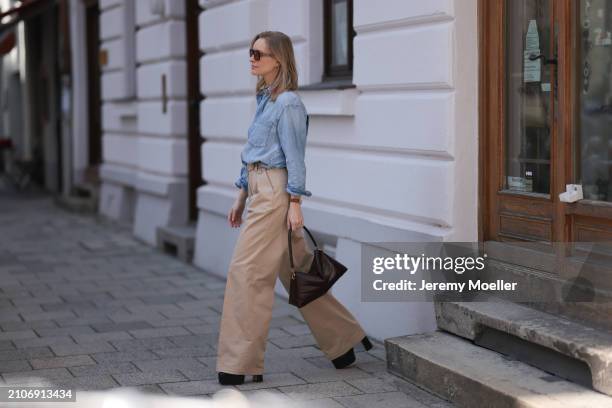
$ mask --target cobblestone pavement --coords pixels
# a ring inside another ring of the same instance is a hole
[[[209,397],[222,388],[217,382],[215,368],[218,329],[225,280],[164,254],[133,238],[129,227],[94,216],[74,214],[56,207],[48,196],[17,197],[0,193],[0,373],[4,384],[49,384],[73,387],[78,390],[100,390],[128,386],[149,393]],[[323,355],[297,311],[282,298],[277,297],[267,345],[264,382],[251,384],[249,376],[245,385],[231,386],[247,395],[265,389],[289,401],[303,401],[304,406],[331,407],[448,407],[447,403],[387,372],[383,345],[377,342],[370,352],[356,347],[357,363],[348,368],[337,371]]]

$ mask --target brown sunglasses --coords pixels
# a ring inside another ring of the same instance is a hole
[[[249,51],[249,55],[250,57],[254,57],[255,61],[259,61],[261,58],[261,56],[268,56],[273,57],[273,55],[272,54],[264,53],[258,50],[250,48]]]

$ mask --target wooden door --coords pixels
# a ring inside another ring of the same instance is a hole
[[[503,241],[553,242],[562,241],[612,241],[612,4],[605,0],[487,0],[480,3],[481,73],[480,110],[481,158],[482,238]],[[581,184],[585,198],[575,203],[561,202],[558,195],[566,190],[566,184]]]
[[[544,273],[533,273],[540,281],[564,285],[575,281],[593,291],[612,293],[612,132],[612,3],[605,0],[483,0],[479,2],[480,52],[480,183],[481,205],[480,240],[494,252],[494,256]],[[585,199],[572,203],[562,202],[558,194],[565,192],[567,184],[580,184],[583,189]],[[592,320],[604,321],[609,318],[596,311]],[[517,243],[528,245],[529,251],[516,250]]]
[[[558,171],[562,166],[563,157],[557,154],[562,150],[558,117],[559,102],[557,48],[559,9],[555,0],[486,0],[481,3],[481,139],[483,202],[483,240],[534,242],[542,243],[545,249],[552,241],[564,239],[564,222],[556,215],[559,211],[557,196],[565,182]]]
[[[568,101],[563,112],[564,128],[568,136],[567,147],[567,159],[572,164],[565,170],[568,183],[582,184],[584,199],[574,203],[563,205],[568,229],[568,240],[575,242],[597,242],[608,245],[612,242],[612,3],[607,0],[566,1],[564,22],[569,28],[564,39],[566,47],[563,81],[567,83],[564,99]]]

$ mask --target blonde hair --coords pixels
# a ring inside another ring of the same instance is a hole
[[[298,86],[298,77],[293,47],[291,40],[286,34],[278,31],[264,31],[257,34],[251,42],[251,49],[258,38],[265,38],[270,53],[279,61],[280,65],[279,70],[276,77],[270,85],[271,100],[275,101],[278,95],[286,90],[295,90]],[[256,93],[261,92],[267,85],[263,76],[259,76],[256,87]]]

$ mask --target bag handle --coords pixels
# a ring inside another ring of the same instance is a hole
[[[288,231],[288,240],[289,254],[291,267],[293,270],[294,266],[294,265],[292,249],[291,232],[291,228],[289,228]],[[307,232],[307,233],[310,238],[314,244],[316,250],[318,250],[318,245],[314,238],[308,229],[304,226],[301,227]]]

